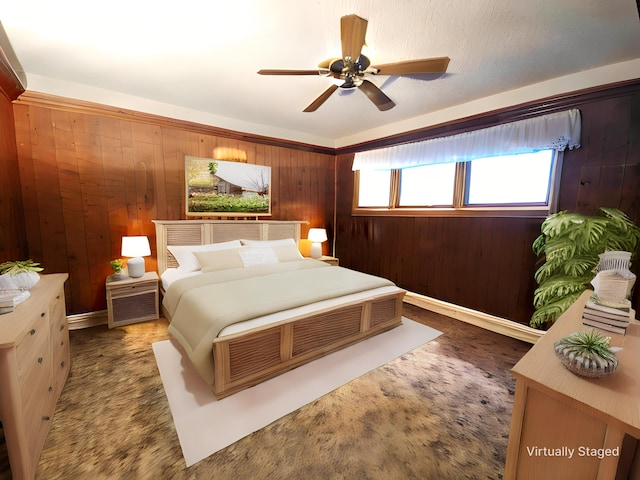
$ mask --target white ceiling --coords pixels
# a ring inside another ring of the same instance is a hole
[[[25,0],[1,2],[0,19],[28,80],[27,89],[178,118],[254,134],[276,137],[320,146],[341,147],[577,89],[640,77],[640,25],[637,0],[236,0],[232,2],[117,0],[101,3],[84,0]],[[364,52],[376,64],[449,55],[448,73],[440,78],[369,76],[396,104],[396,108],[380,113],[361,91],[338,91],[314,113],[301,112],[332,83],[329,78],[310,76],[260,76],[258,69],[314,69],[321,60],[340,56],[340,16],[355,13],[369,21]]]

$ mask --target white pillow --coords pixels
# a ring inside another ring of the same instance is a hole
[[[243,262],[239,254],[241,250],[249,249],[249,247],[243,247],[239,248],[229,249],[215,251],[195,252],[194,254],[197,258],[203,272],[210,272],[244,267]]]
[[[224,250],[235,248],[240,248],[241,244],[239,240],[232,240],[234,241],[222,242],[213,244],[180,246],[168,246],[167,248],[175,258],[179,265],[178,269],[179,273],[186,273],[202,269],[201,268],[199,263],[193,252],[215,251]]]
[[[291,245],[287,244],[288,245],[279,245],[272,247],[272,249],[277,257],[279,262],[286,262],[300,260],[304,259],[298,248],[295,244]]]
[[[249,248],[248,249],[239,251],[238,253],[242,260],[244,267],[256,265],[273,264],[279,263],[277,256],[272,248],[264,248]]]

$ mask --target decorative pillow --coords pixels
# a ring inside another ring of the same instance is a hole
[[[244,267],[256,265],[271,264],[280,263],[273,248],[267,248],[261,247],[259,248],[251,248],[243,249],[238,252]]]
[[[195,252],[195,256],[201,267],[203,272],[210,272],[244,267],[242,259],[239,253],[249,247],[242,247],[231,249],[213,251]]]
[[[272,247],[272,249],[277,257],[279,262],[286,262],[300,260],[304,258],[295,243],[292,245],[280,245]]]
[[[179,264],[178,271],[181,273],[185,273],[200,270],[200,265],[193,252],[216,251],[225,250],[242,247],[239,240],[235,240],[233,241],[223,242],[219,243],[202,245],[174,246],[169,246],[167,247],[178,263]]]

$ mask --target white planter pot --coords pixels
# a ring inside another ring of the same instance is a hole
[[[7,273],[0,275],[0,290],[15,290],[19,289],[18,285],[15,282],[13,276]]]
[[[20,290],[28,290],[32,288],[40,279],[40,275],[36,272],[30,271],[28,272],[21,272],[15,275],[11,275],[12,279]]]

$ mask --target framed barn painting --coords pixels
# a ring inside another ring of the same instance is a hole
[[[270,188],[271,180],[271,167],[230,161],[185,156],[186,204],[186,216],[208,216],[267,216],[271,214]]]

